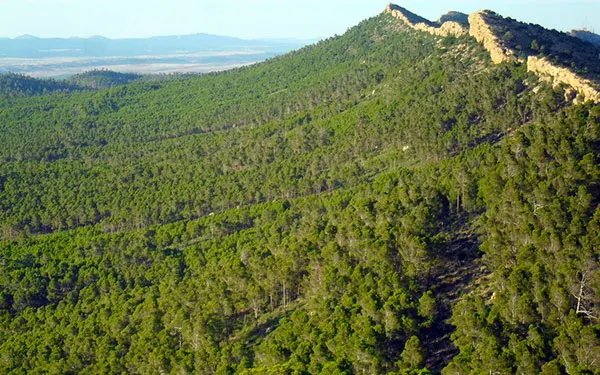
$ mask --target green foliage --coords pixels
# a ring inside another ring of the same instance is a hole
[[[78,85],[51,79],[36,79],[25,75],[9,73],[10,74],[0,74],[0,100],[4,98],[25,97],[29,96],[56,93],[66,93],[83,90]]]
[[[418,301],[418,315],[425,320],[423,325],[428,328],[432,325],[435,320],[437,313],[437,303],[435,297],[431,291],[425,292]]]
[[[598,373],[600,364],[590,359],[600,355],[600,341],[594,326],[600,315],[600,297],[597,293],[599,261],[598,242],[598,197],[600,182],[600,170],[598,166],[598,144],[600,125],[597,106],[567,108],[540,126],[527,125],[504,141],[496,166],[482,181],[481,194],[486,202],[486,211],[482,218],[482,228],[486,237],[482,247],[493,276],[491,287],[494,292],[489,301],[475,300],[456,306],[453,319],[456,326],[456,343],[462,351],[450,366],[464,372],[479,371],[492,363],[496,369],[505,368],[507,373],[562,373]],[[503,358],[502,365],[490,361],[494,358]],[[487,351],[504,349],[488,356]]]
[[[534,81],[523,66],[493,65],[481,57],[483,49],[468,37],[439,40],[427,34],[403,30],[391,16],[383,15],[364,22],[344,35],[267,62],[221,74],[135,83],[96,91],[0,99],[0,373],[380,374],[429,374],[444,369],[444,373],[597,373],[599,295],[600,172],[599,163],[600,108],[594,105],[568,106],[561,93],[543,85],[535,96],[525,83]]]
[[[92,70],[90,71],[74,75],[65,80],[67,82],[73,85],[86,88],[97,89],[102,89],[130,83],[142,78],[142,76],[138,74],[128,73],[122,73],[105,70]]]
[[[401,361],[399,367],[404,368],[407,370],[415,370],[422,366],[424,358],[422,353],[422,349],[420,344],[420,340],[416,336],[412,336],[406,341],[404,349],[401,355]]]

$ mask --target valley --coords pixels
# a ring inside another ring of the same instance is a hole
[[[286,39],[247,40],[236,38],[203,34],[172,36],[132,39],[110,39],[102,37],[80,38],[39,38],[32,36],[24,36],[12,39],[0,38],[0,73],[13,73],[42,78],[64,78],[89,71],[102,69],[125,73],[150,74],[200,73],[221,71],[262,61],[304,46],[310,41]]]

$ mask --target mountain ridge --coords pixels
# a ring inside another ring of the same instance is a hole
[[[468,22],[464,23],[464,15],[458,13],[462,19],[463,23],[456,22],[443,17],[437,23],[429,21],[399,6],[389,3],[385,11],[413,29],[444,37],[449,36],[459,37],[468,33],[484,46],[488,51],[494,63],[513,63],[526,64],[529,70],[537,75],[542,79],[550,81],[554,86],[567,85],[575,95],[568,94],[575,100],[581,102],[588,100],[598,103],[600,99],[600,74],[595,75],[591,78],[583,75],[567,66],[555,63],[551,60],[552,54],[548,57],[544,55],[544,47],[552,48],[560,43],[575,44],[575,40],[584,40],[572,38],[569,34],[548,31],[536,25],[527,25],[508,18],[504,18],[492,11],[488,10],[478,11],[468,16]],[[600,54],[600,49],[590,43],[586,46],[597,51],[588,53],[593,57],[587,59],[580,68],[585,69],[596,68],[600,65],[598,61]],[[512,44],[512,39],[531,39],[530,45],[525,46]],[[530,35],[540,35],[547,43],[540,46],[538,41]],[[500,30],[506,30],[508,24],[509,29],[502,36]],[[559,40],[553,43],[553,39]]]
[[[461,36],[466,34],[467,30],[462,23],[457,22],[454,20],[439,18],[444,23],[433,22],[426,19],[411,12],[406,9],[394,4],[390,3],[386,8],[385,12],[400,20],[413,29],[427,32],[434,35],[443,36]]]
[[[279,45],[300,47],[306,44],[305,40],[253,39],[245,39],[233,37],[209,34],[198,33],[196,34],[160,36],[145,38],[133,38],[111,39],[103,37],[77,38],[41,38],[33,37],[25,39],[21,38],[9,39],[0,39],[0,48],[3,57],[22,58],[61,57],[102,57],[148,55],[155,53],[164,53],[174,54],[182,51],[195,52],[206,50],[223,51],[239,50],[263,47],[277,52],[283,47]]]
[[[77,36],[63,37],[40,37],[30,34],[25,34],[14,37],[0,37],[0,40],[13,40],[11,41],[24,40],[51,41],[72,41],[95,40],[118,41],[135,41],[140,40],[163,39],[199,37],[213,37],[220,38],[243,41],[255,41],[259,42],[266,41],[293,41],[300,42],[315,41],[315,39],[298,38],[288,37],[250,38],[246,38],[234,36],[210,33],[196,32],[198,33],[180,34],[175,34],[155,35],[144,37],[108,37],[101,35],[94,35],[86,37]]]

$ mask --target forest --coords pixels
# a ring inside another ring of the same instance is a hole
[[[419,374],[600,374],[600,104],[569,102],[562,87],[552,87],[518,63],[493,64],[486,50],[471,37],[438,37],[410,29],[387,14],[379,14],[336,36],[261,63],[216,74],[171,76],[154,79],[97,71],[65,81],[44,81],[22,76],[0,76],[0,374]]]

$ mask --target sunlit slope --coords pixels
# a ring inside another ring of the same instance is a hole
[[[561,87],[553,88],[518,63],[493,64],[488,51],[470,36],[442,37],[411,29],[389,14],[380,14],[339,36],[265,63],[217,75],[160,82],[140,82],[101,91],[2,99],[0,106],[0,373],[162,374],[167,373],[232,374],[406,374],[455,373],[593,374],[598,372],[599,261],[600,107],[591,103],[575,105]]]
[[[374,172],[397,165],[418,154],[433,161],[525,119],[526,115],[501,104],[506,100],[517,100],[516,93],[526,90],[521,81],[524,73],[500,68],[486,70],[485,54],[470,39],[446,40],[445,44],[423,34],[407,32],[391,18],[382,14],[350,30],[347,34],[260,65],[213,76],[124,86],[102,91],[65,96],[45,96],[22,99],[5,99],[1,105],[2,179],[2,220],[7,233],[30,232],[37,233],[104,222],[110,231],[195,217],[233,207],[284,197],[295,197],[354,184]],[[496,77],[510,77],[502,86],[487,89]],[[494,120],[480,115],[485,110]],[[482,109],[481,99],[490,103]],[[516,94],[505,100],[506,92]]]

